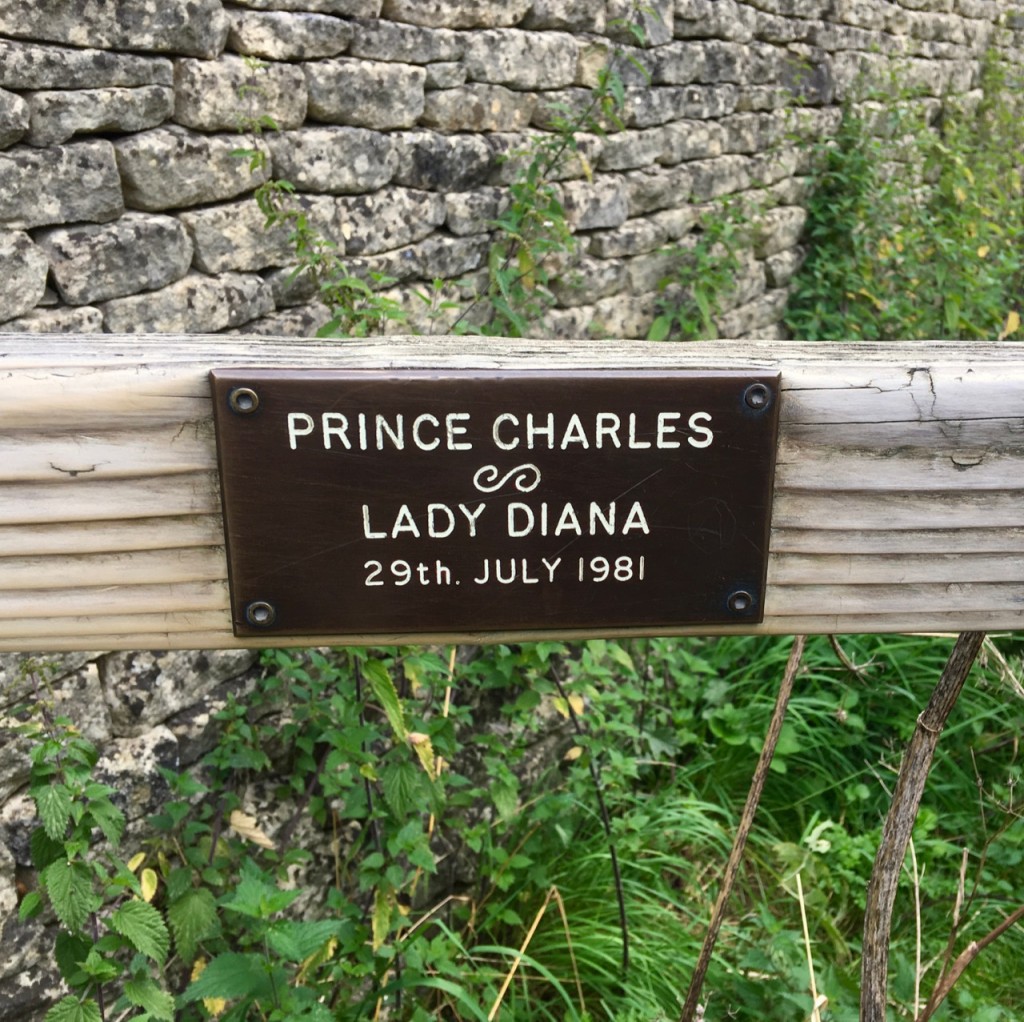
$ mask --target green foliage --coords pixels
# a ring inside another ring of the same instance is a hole
[[[1024,194],[1020,156],[1024,135],[1019,99],[1019,72],[990,57],[984,71],[981,90],[960,100],[948,97],[940,104],[902,93],[894,85],[886,96],[847,105],[836,140],[818,146],[806,237],[811,252],[797,278],[785,321],[794,336],[807,339],[1001,339],[1019,330],[1024,279]]]
[[[696,230],[682,242],[665,250],[674,263],[673,269],[659,281],[656,314],[647,335],[648,341],[717,339],[716,317],[724,311],[726,302],[735,294],[737,274],[741,267],[740,249],[750,241],[749,217],[736,201],[725,200],[708,206],[700,216]]]

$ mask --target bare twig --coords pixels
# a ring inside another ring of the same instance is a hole
[[[885,1022],[886,1010],[889,932],[897,887],[928,773],[941,732],[966,680],[984,640],[984,632],[964,632],[958,638],[926,708],[920,715],[904,756],[882,834],[867,892],[863,944],[860,1022]]]
[[[819,998],[814,971],[814,964],[809,932],[805,902],[800,871],[797,871],[795,875],[798,899],[809,978],[809,986],[812,999],[810,1022],[822,1022],[819,1008]]]
[[[843,666],[852,674],[859,679],[864,679],[870,668],[875,663],[873,659],[864,664],[860,665],[856,664],[843,649],[836,635],[830,634],[828,637],[831,647]]]
[[[700,994],[711,957],[724,917],[726,907],[738,870],[784,721],[787,707],[801,662],[806,641],[806,636],[795,636],[793,644],[760,756],[751,783],[747,798],[704,941],[689,987],[679,1022],[694,1022]]]

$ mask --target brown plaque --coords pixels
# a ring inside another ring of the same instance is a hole
[[[779,401],[779,374],[758,372],[252,370],[211,372],[236,635],[351,635],[605,629],[758,622],[762,618]]]

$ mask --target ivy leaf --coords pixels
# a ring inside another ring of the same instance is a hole
[[[169,949],[170,937],[166,926],[159,912],[152,906],[140,900],[133,899],[120,907],[112,913],[109,922],[112,929],[126,938],[136,950],[161,964],[165,961]]]
[[[53,783],[35,788],[32,793],[45,832],[51,840],[58,841],[64,837],[71,812],[72,801],[70,791],[64,784]]]
[[[176,950],[183,960],[190,961],[194,956],[197,943],[215,931],[217,920],[216,904],[212,892],[207,888],[199,888],[187,892],[168,906],[167,919],[174,937]]]
[[[387,669],[379,660],[368,660],[364,665],[364,674],[372,689],[375,697],[382,707],[396,737],[400,741],[405,741],[409,735],[399,697]]]
[[[131,1003],[144,1009],[154,1018],[170,1022],[174,1022],[174,1000],[172,996],[158,985],[150,976],[140,976],[126,981],[124,985],[124,994]]]
[[[67,996],[50,1008],[44,1018],[44,1022],[101,1022],[101,1017],[97,1003],[91,999],[80,1002],[75,996]]]
[[[58,919],[71,931],[80,930],[91,912],[96,911],[103,901],[94,891],[92,885],[92,872],[86,864],[81,862],[70,862],[62,857],[51,864],[41,873],[41,879],[46,889]]]

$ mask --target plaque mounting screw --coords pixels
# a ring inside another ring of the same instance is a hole
[[[765,409],[769,405],[771,398],[771,394],[769,388],[762,383],[754,383],[747,387],[744,393],[744,400],[748,407],[759,411]]]
[[[734,592],[728,597],[727,604],[729,610],[735,613],[740,614],[745,613],[752,609],[754,602],[754,598],[750,592],[743,590],[739,590]]]
[[[276,610],[273,605],[265,601],[253,601],[245,606],[245,617],[250,626],[266,628],[270,627],[276,619]]]
[[[260,402],[259,396],[255,390],[249,387],[235,387],[228,393],[228,404],[232,411],[239,414],[251,414],[258,409]]]

